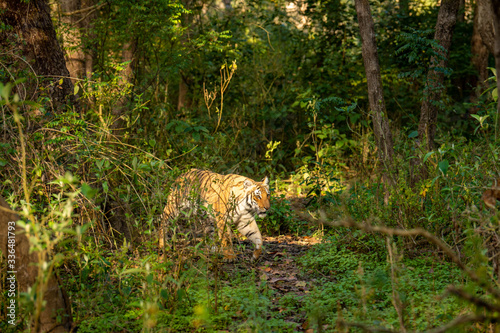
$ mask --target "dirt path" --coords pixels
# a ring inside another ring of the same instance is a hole
[[[305,311],[287,311],[280,303],[280,299],[284,296],[292,293],[294,298],[302,299],[310,290],[312,281],[301,270],[297,263],[297,259],[306,253],[311,246],[318,243],[318,239],[306,236],[302,237],[284,235],[274,237],[264,237],[265,251],[257,263],[254,263],[258,276],[258,283],[267,283],[268,287],[275,291],[275,297],[271,300],[273,304],[273,312],[286,313],[284,320],[288,322],[296,324],[296,330],[303,331],[308,329]],[[243,242],[246,246],[245,251],[239,255],[246,257],[251,259],[253,248],[251,243]],[[242,260],[239,264],[235,264],[238,269],[249,270],[248,260]],[[225,264],[228,270],[231,264]]]

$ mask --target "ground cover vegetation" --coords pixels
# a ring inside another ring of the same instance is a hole
[[[0,64],[0,194],[25,221],[20,223],[38,256],[36,285],[20,294],[17,327],[7,322],[6,261],[1,262],[0,331],[39,330],[32,324],[43,310],[41,295],[50,275],[55,272],[71,303],[73,326],[80,332],[296,332],[460,332],[464,331],[497,332],[500,309],[499,215],[494,207],[499,194],[494,182],[499,176],[500,134],[495,61],[488,36],[495,35],[495,18],[480,26],[478,17],[492,1],[466,1],[457,6],[449,51],[438,39],[439,21],[447,1],[370,1],[385,108],[377,116],[367,89],[366,56],[358,22],[364,0],[295,1],[117,0],[55,1],[29,0],[26,18],[37,21],[48,11],[69,75],[41,72],[51,58],[34,56],[28,50],[38,34],[17,26],[10,1],[3,1]],[[158,220],[175,177],[193,167],[225,174],[236,173],[257,180],[271,178],[271,213],[258,222],[264,238],[264,252],[257,262],[252,261],[252,243],[240,237],[234,241],[238,260],[227,263],[212,248],[218,242],[212,231],[199,232],[200,215],[187,215],[175,220],[166,250],[158,249]],[[436,108],[435,135],[421,128],[424,103]],[[389,131],[381,134],[392,139],[392,162],[380,144],[379,119],[387,118]],[[64,99],[56,95],[68,87],[73,87]]]

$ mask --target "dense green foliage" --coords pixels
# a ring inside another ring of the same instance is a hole
[[[483,209],[480,196],[498,174],[500,147],[498,143],[494,89],[473,100],[470,40],[472,33],[472,16],[457,24],[447,68],[437,68],[446,73],[445,92],[440,102],[436,151],[422,151],[416,141],[421,102],[426,96],[424,84],[431,57],[440,55],[433,34],[438,7],[414,4],[410,15],[403,15],[392,1],[370,1],[376,29],[388,117],[391,121],[398,171],[394,188],[383,188],[371,124],[359,35],[353,1],[336,0],[323,2],[305,1],[301,10],[284,1],[259,1],[233,2],[230,10],[217,1],[134,0],[112,0],[99,7],[97,16],[77,46],[64,43],[66,50],[82,49],[95,59],[92,77],[75,81],[83,112],[54,113],[43,91],[35,102],[17,98],[23,82],[1,85],[2,127],[0,131],[0,193],[27,217],[54,233],[59,230],[67,235],[63,242],[48,236],[42,251],[62,253],[48,264],[58,267],[72,303],[74,319],[81,332],[149,331],[198,332],[224,331],[281,332],[312,329],[316,332],[345,330],[342,321],[398,330],[426,330],[446,324],[460,314],[487,314],[488,318],[464,329],[484,331],[493,327],[489,319],[498,317],[498,311],[449,294],[447,285],[463,286],[468,293],[498,305],[499,299],[488,288],[498,276],[494,269],[499,216]],[[206,250],[214,239],[198,239],[188,232],[172,239],[172,251],[157,253],[158,218],[164,207],[171,183],[180,174],[191,167],[244,175],[254,179],[271,176],[272,214],[258,222],[264,235],[316,239],[319,244],[298,246],[304,254],[270,251],[261,262],[251,263],[245,242],[236,245],[244,253],[236,264],[223,264],[218,256]],[[475,280],[422,235],[398,236],[331,224],[342,220],[406,230],[417,228],[428,230],[449,246],[480,279]],[[424,161],[429,177],[412,185],[416,157]],[[278,266],[287,273],[285,288],[266,275]],[[134,56],[131,64],[122,61],[123,45],[132,45]],[[178,108],[180,79],[188,86],[183,108]],[[60,207],[69,207],[73,221],[71,228],[64,223]],[[54,17],[59,37],[72,29]],[[119,131],[114,130],[118,107],[125,126]],[[33,293],[25,293],[22,304],[33,307]],[[8,78],[10,64],[2,63],[0,77]],[[9,329],[0,315],[0,330]],[[134,74],[124,75],[129,64]],[[363,331],[353,326],[348,331]]]

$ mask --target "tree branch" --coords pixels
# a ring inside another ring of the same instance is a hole
[[[449,246],[440,239],[431,233],[423,229],[419,228],[411,229],[407,230],[398,228],[390,228],[383,226],[373,226],[367,222],[365,223],[357,223],[351,218],[340,221],[321,221],[321,223],[336,227],[340,226],[349,227],[354,227],[367,232],[375,232],[388,235],[405,236],[405,237],[412,236],[421,236],[427,239],[431,243],[439,248],[448,255],[453,262],[476,283],[482,288],[483,288],[496,297],[500,299],[500,291],[493,286],[487,281],[482,279],[473,271],[466,266]]]

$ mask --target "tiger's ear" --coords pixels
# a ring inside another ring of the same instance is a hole
[[[254,184],[249,180],[248,179],[244,181],[244,189],[246,189],[252,186]]]
[[[261,181],[265,186],[269,186],[269,178],[267,176]]]

